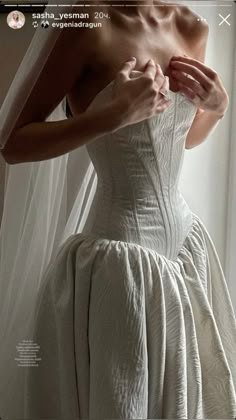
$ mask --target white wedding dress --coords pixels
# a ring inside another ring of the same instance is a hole
[[[27,367],[25,389],[25,418],[41,419],[50,418],[143,419],[236,418],[236,320],[228,289],[214,245],[202,222],[189,208],[178,188],[179,177],[184,155],[186,136],[196,113],[196,107],[181,94],[169,91],[173,102],[165,111],[149,119],[128,126],[90,142],[86,146],[98,176],[98,183],[94,203],[82,233],[71,235],[62,245],[48,267],[38,294],[32,340],[40,346],[38,367]],[[113,82],[110,82],[92,101],[90,108],[109,99]]]

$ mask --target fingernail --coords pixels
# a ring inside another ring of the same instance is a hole
[[[136,60],[136,57],[132,57],[127,60],[128,61],[132,61]]]
[[[164,90],[160,90],[159,93],[163,95],[164,97],[168,97],[167,93],[168,92]]]

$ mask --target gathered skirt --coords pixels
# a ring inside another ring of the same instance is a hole
[[[201,220],[194,214],[193,225],[180,250],[177,259],[173,261],[149,248],[132,243],[106,239],[83,233],[72,235],[60,248],[57,254],[48,267],[39,291],[35,313],[31,339],[40,346],[38,366],[27,367],[24,395],[25,418],[41,419],[50,418],[143,419],[236,418],[236,319],[228,289],[214,245]]]

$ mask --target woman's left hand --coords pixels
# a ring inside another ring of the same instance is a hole
[[[179,88],[179,91],[185,94],[187,98],[199,108],[208,111],[210,111],[222,117],[225,113],[229,104],[229,97],[218,74],[212,69],[201,62],[192,58],[185,56],[173,56],[169,63],[171,75],[177,83]]]

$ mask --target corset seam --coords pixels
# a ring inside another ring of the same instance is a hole
[[[137,210],[136,201],[135,199],[136,193],[134,188],[130,188],[130,189],[132,192],[132,202],[134,209],[133,213],[135,222],[136,229],[138,234],[139,241],[140,245],[142,243],[142,239],[140,233],[138,218],[137,214],[138,214]],[[127,164],[126,165],[127,174],[130,172],[129,167],[129,161],[126,159]],[[128,143],[129,145],[129,141],[127,141],[127,149],[129,148]],[[127,136],[129,140],[129,131],[128,132]],[[130,131],[130,126],[128,126],[128,128]],[[131,179],[130,175],[128,178]],[[136,152],[136,147],[135,150]],[[141,163],[143,163],[142,161]]]
[[[153,146],[153,141],[152,141],[150,141],[153,153],[153,156],[155,156],[155,163],[159,181],[160,189],[162,195],[162,199],[165,210],[166,215],[166,219],[169,225],[169,231],[170,235],[169,239],[171,239],[171,230],[170,221],[168,216],[168,212],[166,207],[166,203],[165,203],[162,185],[162,180],[160,176],[160,172],[159,168],[158,159],[156,159],[156,152]],[[159,208],[162,215],[162,219],[164,222],[163,210],[162,212],[162,207],[160,204],[160,202],[156,189],[154,188],[153,181],[150,175],[149,171],[147,171],[149,177],[153,186],[153,188],[157,201],[159,204]],[[166,244],[168,244],[168,240],[167,229],[166,230],[167,225],[168,224],[164,223],[164,229],[166,240]],[[153,140],[152,135],[152,131],[151,133],[150,127],[147,121],[145,121],[146,125],[148,129],[149,135],[151,138]]]
[[[177,231],[177,227],[174,213],[172,203],[170,191],[171,185],[171,176],[172,166],[173,146],[174,139],[176,132],[175,134],[176,119],[178,102],[177,100],[177,96],[176,94],[175,99],[174,113],[173,120],[173,127],[171,139],[170,158],[170,169],[169,173],[168,192],[170,206],[170,210],[172,214],[172,216],[174,227],[174,236],[173,241],[171,237],[171,247],[170,258],[174,257],[172,252],[176,250],[177,239],[176,241]]]
[[[106,152],[107,154],[106,158],[107,162],[109,162],[111,178],[111,184],[110,182],[111,188],[110,196],[113,197],[113,193],[114,185],[112,168],[111,167],[109,157],[109,152],[108,150],[109,146],[108,141],[111,142],[113,137],[113,133],[111,133],[111,135],[110,139],[106,138],[105,141]],[[108,207],[107,209],[107,213],[106,217],[107,221],[106,225],[105,224],[104,222],[104,226],[106,226],[106,234],[105,232],[105,237],[109,237],[110,233],[110,227],[111,219],[113,211],[113,199],[109,199],[110,204],[110,213]],[[103,189],[104,191],[104,188]]]
[[[187,129],[188,119],[190,119],[189,111],[182,96],[175,95],[173,109],[152,119],[143,120],[141,124],[131,124],[119,131],[105,135],[100,140],[100,144],[93,142],[88,149],[89,155],[94,162],[99,174],[99,190],[97,185],[95,208],[90,216],[90,222],[87,224],[91,231],[102,238],[147,246],[170,259],[176,258],[176,252],[180,247],[186,235],[186,230],[191,228],[191,219],[188,215],[189,211],[184,202],[178,188],[181,166],[184,155],[184,142],[183,135]]]

